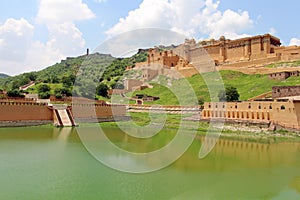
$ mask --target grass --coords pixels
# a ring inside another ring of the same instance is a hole
[[[54,94],[54,90],[58,88],[62,88],[63,86],[63,84],[62,83],[54,84],[45,83],[41,83],[36,85],[35,85],[27,89],[28,92],[33,94],[37,94],[38,93],[38,89],[39,85],[44,84],[49,85],[51,89],[50,92],[52,94]]]
[[[153,84],[153,89],[148,88],[142,91],[135,92],[134,95],[138,93],[150,95],[154,96],[158,96],[161,98],[159,100],[152,102],[145,102],[145,104],[175,105],[182,105],[176,97],[172,91],[176,91],[186,98],[186,102],[194,102],[189,93],[192,88],[197,98],[202,98],[206,101],[218,101],[218,93],[224,86],[229,85],[236,87],[240,95],[239,100],[247,100],[252,97],[271,91],[273,86],[287,86],[300,85],[300,77],[291,77],[287,79],[282,81],[274,80],[270,80],[267,75],[260,75],[254,74],[252,75],[244,74],[240,72],[233,71],[229,71],[225,70],[226,71],[204,73],[203,75],[198,74],[191,77],[185,79],[181,79],[173,81],[173,85],[169,88],[158,84]],[[183,84],[182,83],[186,80],[191,84],[191,88],[185,88],[181,89]]]

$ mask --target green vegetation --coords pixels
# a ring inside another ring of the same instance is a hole
[[[115,58],[110,55],[101,54],[97,53],[86,56],[81,56],[74,58],[68,58],[45,69],[37,72],[24,73],[13,77],[7,77],[1,74],[0,84],[0,88],[7,91],[16,90],[21,86],[27,84],[31,81],[35,81],[37,85],[30,88],[25,92],[32,93],[37,93],[40,84],[47,84],[51,89],[47,93],[41,96],[45,97],[51,94],[59,97],[64,94],[70,95],[70,91],[74,90],[76,94],[91,98],[94,98],[95,90],[97,83],[101,82],[109,87],[107,88],[121,87],[118,81],[123,74],[127,66],[133,66],[138,62],[146,61],[147,55],[145,51],[128,58]],[[76,88],[72,87],[76,79]]]
[[[96,90],[96,94],[103,97],[107,97],[108,95],[108,86],[106,84],[102,83],[101,83],[97,86]]]
[[[15,89],[8,91],[7,94],[9,97],[14,97],[12,98],[19,97],[24,97],[24,96],[19,90]]]
[[[123,89],[125,85],[119,80],[122,80],[127,66],[135,67],[135,63],[146,61],[147,57],[147,52],[143,51],[139,51],[139,53],[127,58],[113,58],[112,56],[98,53],[86,56],[81,56],[74,58],[69,58],[38,72],[31,72],[12,77],[0,78],[0,89],[8,91],[16,90],[21,86],[33,81],[37,84],[24,92],[31,93],[38,93],[38,87],[42,84],[47,84],[50,89],[45,96],[54,95],[58,98],[65,96],[70,96],[72,92],[76,95],[92,98],[108,100],[107,94],[103,89]],[[161,98],[153,102],[146,102],[146,104],[176,105],[180,104],[182,105],[188,102],[194,102],[190,94],[191,88],[182,88],[186,79],[190,84],[197,99],[195,104],[202,104],[206,101],[218,101],[219,91],[229,86],[237,89],[239,95],[239,100],[246,100],[252,97],[271,91],[273,86],[300,85],[300,81],[299,77],[291,77],[283,81],[273,80],[269,80],[267,75],[249,75],[233,71],[220,71],[194,75],[194,76],[184,79],[174,80],[170,88],[166,87],[168,81],[159,78],[160,84],[156,82],[150,83],[155,87],[132,93],[126,96],[133,96],[137,94],[146,94],[152,96],[157,96]],[[285,63],[278,63],[266,67],[291,66],[298,66],[300,61]],[[183,102],[176,98],[174,91],[180,94],[186,98]],[[127,74],[134,76],[130,70]]]
[[[51,89],[49,85],[45,84],[42,84],[38,86],[38,92],[39,98],[44,99],[48,99],[50,96],[50,91]]]
[[[200,75],[200,74],[195,75],[191,77],[187,78],[193,89],[200,102],[207,101],[218,101],[218,94],[222,88],[218,88],[219,83],[223,82],[225,89],[228,85],[238,89],[236,91],[240,94],[239,100],[247,100],[252,97],[271,91],[273,86],[279,86],[300,85],[300,77],[291,77],[287,79],[282,81],[276,80],[270,80],[267,75],[263,75],[255,74],[249,75],[234,71],[220,71],[220,72],[211,72]],[[146,89],[142,91],[138,91],[138,93],[151,95],[154,96],[159,96],[160,100],[153,102],[146,102],[147,104],[178,105],[178,102],[171,90],[166,87],[162,86],[158,84],[153,84],[154,88],[152,89]],[[173,82],[174,87],[180,84],[181,80],[177,80]],[[210,88],[213,88],[209,91],[206,83],[210,83]],[[221,79],[215,79],[218,77],[218,73],[220,73]]]
[[[239,99],[239,94],[237,90],[237,88],[230,86],[226,86],[225,90],[223,90],[219,91],[218,95],[219,101],[224,102],[224,101],[231,102],[238,101]]]

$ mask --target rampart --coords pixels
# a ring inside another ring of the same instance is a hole
[[[121,117],[126,115],[126,106],[122,105],[110,105],[86,104],[73,104],[72,107],[71,112],[72,112],[75,119],[86,118],[86,119],[93,118],[104,118]]]
[[[0,101],[0,121],[22,121],[28,120],[26,121],[35,120],[52,120],[53,118],[53,113],[51,109],[44,104],[42,104],[31,102],[14,101],[10,102],[4,101]]]
[[[214,119],[218,120],[232,121],[237,122],[237,121],[253,123],[273,123],[285,127],[296,129],[300,129],[300,101],[288,101],[284,102],[276,101],[258,101],[250,102],[244,101],[246,102],[217,102],[205,103],[201,115],[201,119],[205,120]]]
[[[53,107],[43,103],[38,103],[26,101],[0,101],[0,122],[6,126],[15,126],[19,124],[26,125],[37,125],[45,123],[50,123],[54,121],[55,116],[53,111]],[[122,105],[110,105],[102,103],[95,103],[89,102],[91,103],[82,103],[74,104],[68,107],[72,114],[74,109],[76,110],[75,118],[87,118],[85,119],[93,118],[102,119],[121,118],[126,115],[126,106]]]

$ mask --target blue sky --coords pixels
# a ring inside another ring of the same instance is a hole
[[[198,40],[210,38],[218,39],[222,34],[231,39],[260,34],[270,33],[280,38],[284,45],[300,45],[299,11],[300,5],[298,0],[277,1],[265,0],[261,1],[257,0],[178,0],[25,0],[12,0],[8,1],[0,1],[0,73],[15,75],[23,72],[39,70],[58,62],[68,56],[77,56],[85,53],[86,48],[94,49],[109,38],[116,36],[125,31],[132,31],[138,28],[161,28],[178,32],[189,38],[194,38]]]

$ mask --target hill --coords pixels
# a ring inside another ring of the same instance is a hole
[[[147,52],[140,52],[129,58],[115,58],[110,55],[98,53],[71,58],[69,58],[46,68],[40,71],[25,73],[12,77],[7,77],[0,80],[0,88],[8,91],[11,90],[17,89],[21,86],[27,84],[31,81],[36,81],[37,85],[27,90],[28,93],[36,93],[39,84],[45,84],[49,85],[51,89],[50,93],[55,94],[55,89],[64,87],[70,90],[76,78],[81,90],[75,87],[75,91],[79,94],[89,97],[93,97],[91,93],[93,91],[88,91],[91,85],[99,82],[103,82],[111,87],[115,84],[119,77],[122,76],[127,66],[134,66],[138,62],[142,62],[146,60],[147,56]]]
[[[136,63],[146,61],[147,55],[147,51],[141,49],[138,53],[129,58],[115,58],[110,55],[96,53],[86,56],[81,56],[67,59],[46,68],[46,69],[36,72],[25,73],[17,76],[2,78],[0,80],[0,89],[10,90],[26,84],[31,81],[37,82],[37,85],[27,90],[30,93],[37,93],[40,84],[45,84],[49,85],[51,89],[50,94],[55,94],[59,90],[71,90],[75,78],[77,83],[74,89],[75,93],[87,97],[94,98],[94,93],[93,89],[95,85],[100,82],[110,88],[116,88],[119,80],[121,81],[127,66],[134,66]],[[246,100],[250,98],[272,90],[272,86],[300,85],[300,77],[291,77],[283,81],[273,80],[269,80],[267,75],[249,75],[234,71],[221,71],[219,72],[212,72],[195,75],[186,79],[191,85],[197,97],[205,101],[216,101],[219,90],[214,84],[217,82],[236,87],[240,95],[240,100]],[[145,94],[153,96],[158,96],[161,98],[154,102],[149,102],[148,104],[174,105],[178,104],[176,97],[168,88],[158,84],[158,82],[152,82],[153,88],[136,92],[132,95],[138,94]],[[173,87],[175,88],[181,85],[183,80],[173,80]],[[216,73],[220,73],[222,79],[216,80]],[[206,83],[210,83],[212,88],[209,93]],[[101,98],[97,94],[97,98]]]
[[[270,80],[267,75],[252,75],[244,74],[240,72],[232,71],[222,71],[218,72],[212,72],[201,74],[203,75],[198,74],[188,78],[186,78],[189,82],[194,90],[197,97],[202,99],[205,101],[218,101],[218,93],[220,89],[216,88],[209,92],[207,87],[206,82],[210,83],[211,87],[214,88],[214,82],[224,82],[224,86],[229,85],[236,87],[240,95],[239,100],[247,100],[252,97],[271,91],[273,86],[281,86],[296,85],[300,85],[300,77],[291,77],[287,79],[282,81],[274,80]],[[161,98],[159,100],[152,102],[146,102],[146,104],[160,104],[165,105],[167,104],[172,105],[176,105],[178,104],[177,100],[175,96],[168,88],[158,84],[153,83],[154,87],[152,89],[148,88],[144,90],[140,91],[134,92],[134,94],[145,94],[154,96],[158,96]],[[182,81],[182,80],[175,80],[172,87],[178,87]],[[222,80],[215,80],[216,77],[216,73],[220,73]],[[211,100],[209,95],[213,98]],[[185,98],[189,98],[188,96]]]
[[[6,74],[0,73],[0,79],[3,78],[5,78],[10,77],[10,76]]]

